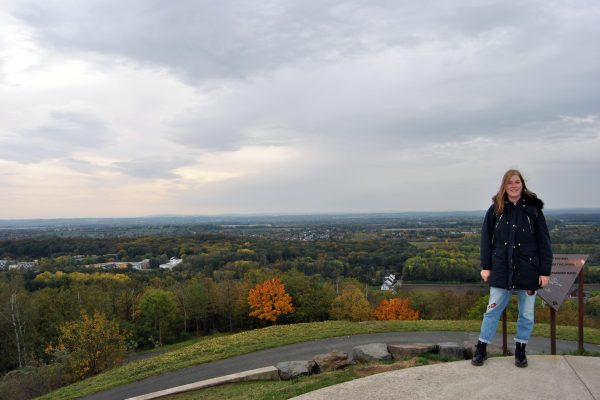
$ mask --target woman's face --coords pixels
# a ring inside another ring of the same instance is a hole
[[[521,196],[522,191],[523,187],[523,184],[518,174],[514,174],[516,175],[511,176],[506,184],[505,189],[509,200],[514,201],[518,201]]]

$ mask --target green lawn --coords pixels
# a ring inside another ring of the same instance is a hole
[[[288,325],[280,325],[229,335],[196,339],[188,345],[178,345],[177,349],[149,358],[132,362],[98,375],[65,387],[41,397],[41,399],[73,399],[182,368],[270,348],[307,341],[332,337],[359,334],[391,332],[426,331],[479,331],[480,320],[449,321],[427,320],[418,321],[373,321],[363,322],[333,321]],[[557,326],[557,339],[577,340],[577,327]],[[585,328],[585,343],[600,344],[600,329]],[[549,337],[549,324],[536,324],[533,335]],[[515,334],[515,323],[508,323],[508,332]]]
[[[343,370],[327,372],[310,376],[304,376],[293,380],[283,381],[241,382],[203,389],[164,397],[164,400],[193,400],[197,399],[208,400],[278,400],[291,398],[314,390],[374,374],[435,363],[451,361],[457,361],[457,359],[442,357],[436,354],[427,353],[417,357],[409,358],[391,363],[375,363],[352,365]]]
[[[243,382],[208,388],[181,394],[165,397],[164,400],[193,400],[197,399],[210,400],[276,400],[285,399],[322,388],[351,380],[357,378],[354,368],[350,367],[340,371],[336,371],[304,377],[287,381],[267,381]]]

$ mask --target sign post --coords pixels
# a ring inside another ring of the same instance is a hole
[[[584,269],[582,268],[579,273],[578,286],[578,310],[579,314],[578,325],[578,351],[581,355],[584,351],[583,343],[584,343],[583,331],[584,313]]]
[[[507,343],[507,337],[506,333],[507,329],[507,312],[506,307],[503,311],[502,316],[502,324],[503,336],[502,347],[502,351],[505,356],[509,355]]]
[[[555,314],[569,293],[575,281],[579,276],[578,294],[579,300],[578,304],[579,318],[578,324],[579,342],[579,352],[583,352],[583,316],[584,312],[583,299],[583,266],[587,259],[588,255],[570,254],[555,254],[553,259],[552,272],[548,286],[542,289],[538,290],[537,294],[551,307],[550,314],[551,320],[550,324],[551,336],[551,354],[556,355],[556,327]]]
[[[579,278],[578,285],[578,310],[579,314],[578,323],[578,351],[582,354],[584,350],[583,343],[583,327],[584,305],[583,298],[584,294],[583,267],[587,259],[588,255],[574,254],[554,254],[549,285],[546,287],[538,290],[537,294],[551,307],[550,318],[551,354],[556,355],[556,312],[565,299],[570,293],[570,291],[576,279]],[[503,350],[504,356],[508,354],[507,344],[506,311],[505,309],[502,315]]]

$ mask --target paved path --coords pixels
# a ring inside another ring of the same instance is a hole
[[[462,361],[411,368],[383,373],[324,388],[293,398],[295,400],[363,400],[367,399],[388,400],[464,400],[468,399],[503,400],[531,399],[556,400],[600,400],[600,358],[596,357],[535,355],[528,357],[529,365],[526,369],[514,367],[514,357],[498,357],[487,360],[483,366],[477,367],[470,365],[470,361]]]
[[[388,343],[407,343],[424,342],[428,343],[453,342],[472,345],[477,341],[478,333],[474,332],[398,332],[396,333],[387,333],[345,336],[300,343],[256,352],[186,368],[114,388],[107,391],[97,393],[84,398],[91,400],[112,400],[123,399],[208,379],[263,367],[272,366],[282,361],[303,360],[312,359],[315,355],[335,350],[347,352],[351,354],[353,347],[364,344],[379,342]],[[548,338],[532,337],[527,347],[528,354],[550,354],[550,342]],[[558,340],[557,345],[557,353],[563,353],[577,350],[577,342]],[[585,345],[586,350],[600,352],[600,345]],[[496,351],[500,352],[497,345],[501,344],[501,334],[495,337]],[[509,335],[509,348],[513,349],[512,336]]]

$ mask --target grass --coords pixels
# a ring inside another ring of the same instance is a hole
[[[165,400],[193,400],[197,399],[210,400],[277,400],[286,399],[325,387],[379,373],[435,363],[450,361],[456,361],[456,359],[444,358],[434,354],[425,354],[425,355],[391,363],[376,363],[353,365],[348,367],[343,370],[327,372],[316,375],[302,377],[287,381],[246,382],[226,385],[215,387],[164,397]]]
[[[164,400],[190,400],[195,399],[218,400],[245,400],[249,399],[264,400],[274,400],[285,399],[325,387],[352,380],[358,377],[355,373],[353,368],[347,368],[340,371],[336,371],[285,381],[267,381],[245,382],[224,385],[176,395],[165,397]]]
[[[209,336],[201,336],[197,337],[184,341],[159,347],[139,351],[134,354],[139,355],[143,355],[156,353],[157,354],[164,353],[176,350],[187,347],[191,345],[199,343],[208,339],[212,339],[216,337],[223,336],[227,336],[232,334],[230,333],[216,333]]]
[[[333,337],[360,334],[391,332],[448,331],[479,331],[481,321],[477,320],[445,321],[433,320],[420,320],[418,321],[370,321],[364,322],[330,321],[289,325],[272,326],[265,328],[228,335],[196,339],[189,344],[151,358],[134,361],[98,375],[62,388],[41,397],[41,399],[73,399],[179,369],[199,364],[223,359],[260,350],[302,342]],[[557,326],[557,339],[577,340],[577,327],[565,326]],[[584,332],[586,343],[600,344],[600,329],[586,328]],[[550,327],[546,324],[536,324],[533,335],[549,337]],[[516,329],[514,323],[508,323],[508,332],[514,334]]]

